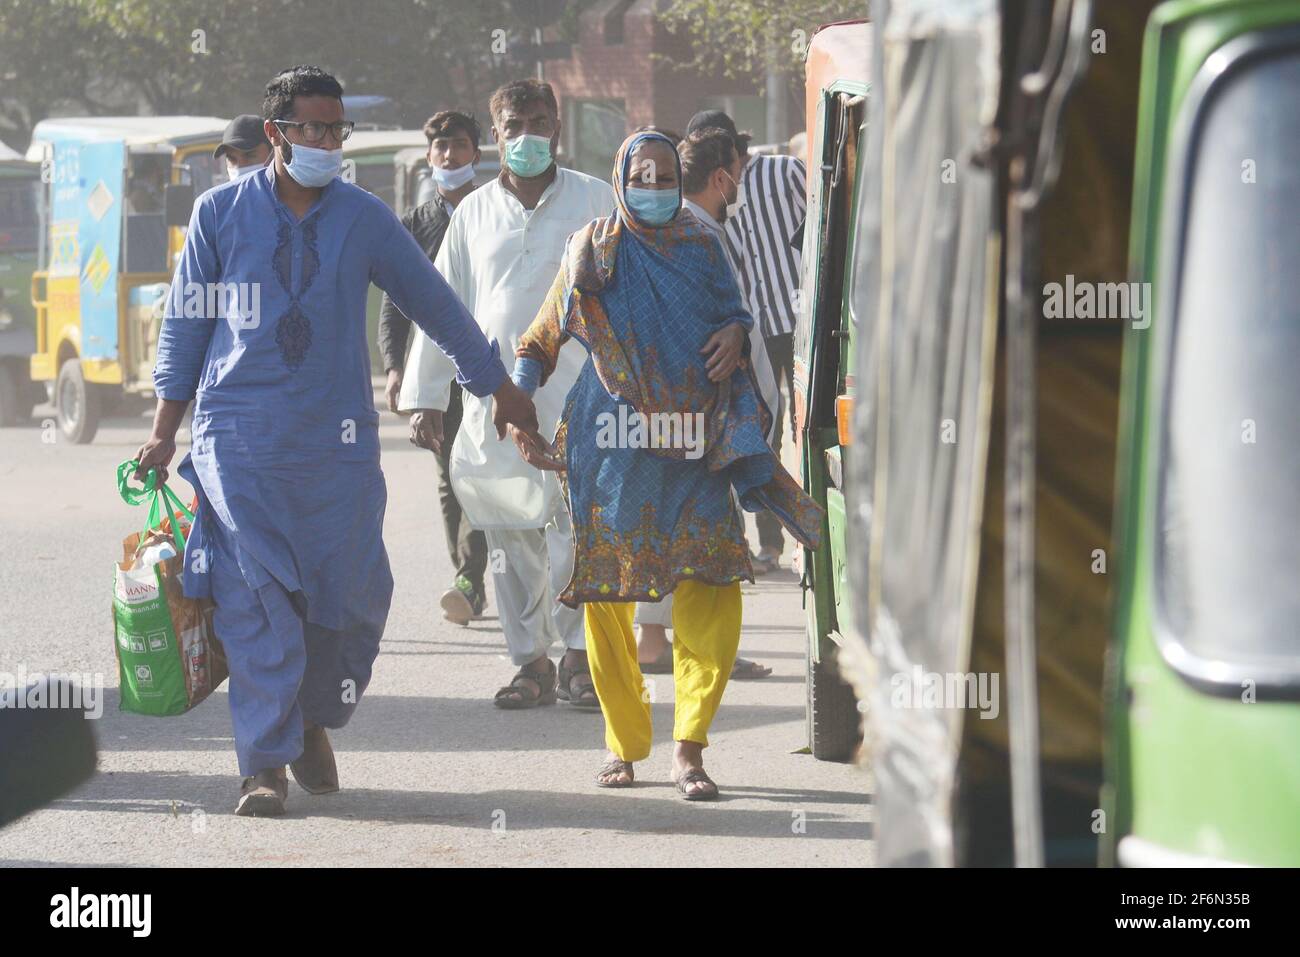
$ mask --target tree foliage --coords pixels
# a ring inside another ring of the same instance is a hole
[[[508,79],[531,71],[501,50],[531,39],[534,26],[564,13],[563,4],[494,0],[246,0],[236,4],[201,0],[0,0],[0,138],[19,150],[25,147],[35,123],[48,115],[170,113],[225,115],[260,111],[265,84],[279,69],[299,63],[313,63],[338,75],[348,93],[386,94],[397,102],[405,125],[416,125],[433,110],[443,108],[481,109],[493,88]]]
[[[691,59],[677,61],[680,66],[711,72],[720,64],[726,76],[760,76],[767,72],[800,73],[809,40],[818,27],[829,22],[867,17],[868,0],[669,0],[659,17],[670,32],[690,38]]]

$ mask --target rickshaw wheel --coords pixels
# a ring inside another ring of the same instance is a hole
[[[824,655],[821,662],[815,662],[810,653],[807,657],[807,711],[809,746],[814,757],[819,760],[844,763],[851,761],[862,739],[861,718],[853,689],[840,676],[832,656]]]
[[[98,391],[90,384],[86,382],[82,373],[79,359],[72,358],[65,361],[60,369],[56,391],[58,419],[60,430],[67,439],[75,444],[86,444],[92,441],[98,429],[100,417],[100,397]]]

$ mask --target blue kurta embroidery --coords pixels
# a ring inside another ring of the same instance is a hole
[[[282,360],[291,371],[297,372],[304,362],[312,341],[312,331],[310,323],[296,302],[292,302],[286,314],[282,315],[277,324],[275,340],[280,349]]]

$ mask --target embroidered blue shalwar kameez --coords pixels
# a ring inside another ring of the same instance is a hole
[[[564,261],[546,301],[516,350],[515,380],[527,392],[551,374],[562,344],[572,337],[590,354],[568,396],[555,442],[562,459],[575,540],[574,573],[558,600],[573,606],[584,602],[659,601],[684,580],[722,587],[753,578],[742,520],[733,504],[733,491],[745,510],[769,509],[803,545],[817,547],[823,515],[820,509],[784,469],[766,442],[772,413],[763,403],[749,360],[722,383],[711,382],[701,349],[712,334],[734,323],[753,325],[718,239],[684,208],[664,226],[643,225],[627,208],[625,183],[636,145],[647,140],[673,145],[663,134],[644,132],[628,137],[615,158],[614,181],[617,205],[612,215],[594,221],[569,237]],[[618,435],[612,424],[630,421],[634,412],[640,422],[698,422],[694,456],[681,433],[665,444],[662,431],[653,443]]]
[[[231,708],[240,773],[246,776],[296,760],[302,752],[303,720],[333,729],[345,725],[369,680],[392,594],[392,578],[381,535],[387,494],[379,462],[378,414],[374,408],[366,330],[367,291],[373,281],[457,364],[460,382],[474,395],[491,394],[506,376],[495,344],[490,344],[401,223],[379,199],[353,185],[335,179],[300,221],[276,196],[274,166],[205,193],[196,204],[161,328],[154,378],[161,399],[195,400],[191,450],[178,467],[200,498],[196,522],[186,547],[186,594],[214,598],[216,631],[229,658]],[[220,282],[214,303],[205,296]]]

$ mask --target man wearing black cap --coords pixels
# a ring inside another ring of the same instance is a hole
[[[728,207],[725,229],[737,261],[741,289],[745,302],[762,332],[778,388],[783,381],[790,396],[792,430],[793,426],[793,337],[800,281],[801,255],[791,241],[803,220],[806,206],[806,174],[803,162],[789,155],[748,155],[749,134],[738,134],[733,119],[720,109],[697,112],[687,125],[687,136],[707,128],[721,129],[732,137],[743,164],[737,202]],[[756,575],[776,570],[785,544],[781,524],[765,509],[756,515],[761,549],[753,562]],[[773,446],[779,457],[782,429],[776,428]],[[772,410],[779,423],[781,410]]]
[[[234,118],[227,126],[221,142],[214,151],[214,157],[219,158],[225,155],[230,180],[234,181],[255,170],[263,168],[271,157],[271,145],[263,130],[263,119],[258,115],[244,114]]]

